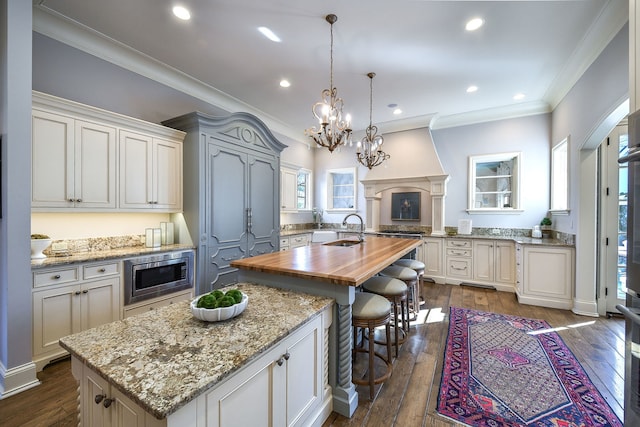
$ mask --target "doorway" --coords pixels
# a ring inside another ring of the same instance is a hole
[[[599,275],[601,299],[606,300],[606,313],[618,313],[615,304],[624,304],[626,288],[626,252],[627,186],[627,164],[618,165],[618,158],[628,154],[628,138],[627,123],[626,118],[616,126],[600,146],[600,190],[599,211],[598,215],[601,219],[599,232],[601,245],[599,245]]]

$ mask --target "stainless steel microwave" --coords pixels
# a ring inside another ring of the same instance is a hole
[[[128,305],[153,298],[192,288],[194,284],[194,251],[189,250],[141,256],[124,260],[124,304]]]

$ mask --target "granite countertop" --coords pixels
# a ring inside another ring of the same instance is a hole
[[[249,283],[241,283],[224,289],[236,288],[248,295],[249,301],[246,310],[237,317],[225,321],[208,323],[195,318],[191,313],[188,300],[152,311],[91,329],[60,339],[61,346],[79,359],[158,419],[165,418],[254,359],[333,303],[333,299],[290,291]]]
[[[52,256],[42,259],[31,259],[31,269],[51,267],[84,262],[99,261],[126,258],[134,256],[153,254],[182,250],[193,249],[193,245],[181,244],[175,244],[152,248],[148,248],[144,246],[137,246],[106,250],[82,252],[66,256]]]
[[[371,236],[392,236],[403,237],[414,236],[438,238],[461,239],[479,239],[506,240],[525,245],[555,246],[564,247],[573,247],[576,245],[559,239],[537,239],[525,236],[505,235],[476,234],[466,235],[441,235],[421,234],[413,233],[405,234],[397,233],[399,234],[371,231],[366,231],[364,235]],[[358,230],[348,229],[337,229],[328,228],[324,229],[311,229],[283,230],[279,231],[281,236],[287,236],[303,234],[310,234],[316,231],[334,231],[340,233],[347,233],[358,234]]]

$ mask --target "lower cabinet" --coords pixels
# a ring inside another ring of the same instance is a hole
[[[504,240],[489,240],[479,239],[473,241],[473,277],[472,282],[494,286],[499,290],[513,291],[513,286],[515,282],[515,242]]]
[[[447,283],[459,284],[472,279],[472,268],[473,264],[472,251],[473,246],[470,239],[447,239],[445,251],[446,255],[446,261],[445,259]]]
[[[574,249],[570,247],[560,247],[538,246],[518,245],[517,251],[518,267],[518,273],[516,290],[519,303],[563,309],[573,309],[574,274]]]
[[[119,263],[93,264],[55,269],[42,269],[34,270],[32,300],[33,305],[32,334],[32,355],[38,371],[51,361],[68,353],[58,345],[58,340],[62,337],[120,319],[120,270]]]
[[[214,427],[320,426],[329,414],[331,397],[329,387],[326,381],[326,370],[328,355],[325,346],[325,334],[330,323],[331,309],[316,315],[301,327],[215,387],[198,396],[165,419],[159,420],[155,418],[76,358],[72,357],[72,373],[79,382],[80,400],[82,408],[80,426],[159,426],[176,427],[202,425]]]
[[[424,277],[434,280],[437,283],[445,283],[444,260],[444,255],[443,246],[444,240],[441,238],[424,238],[423,253],[423,261],[425,265]]]

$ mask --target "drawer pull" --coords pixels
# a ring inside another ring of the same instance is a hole
[[[222,257],[222,260],[225,261],[229,262],[230,261],[236,260],[238,258],[234,257],[228,258]]]
[[[99,273],[103,273],[107,271],[106,270],[105,268],[101,268],[97,270]]]
[[[453,271],[454,270],[462,271],[467,269],[467,267],[459,268],[461,267],[452,267]]]
[[[57,274],[52,277],[52,278],[56,280],[60,279],[61,277],[61,275]]]

